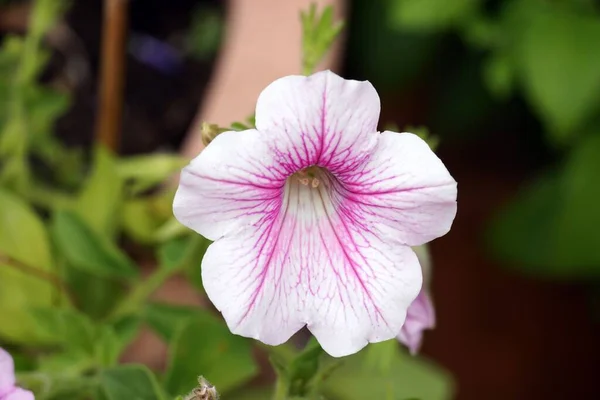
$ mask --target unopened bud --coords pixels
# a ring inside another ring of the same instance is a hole
[[[227,129],[221,128],[215,124],[211,124],[207,122],[203,122],[201,126],[201,138],[205,147],[217,136],[221,133],[227,131]]]

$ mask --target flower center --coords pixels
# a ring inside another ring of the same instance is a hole
[[[302,169],[298,171],[292,175],[292,179],[297,179],[302,185],[311,187],[316,189],[320,184],[322,180],[320,177],[322,176],[323,172],[321,168],[314,165],[309,167]]]

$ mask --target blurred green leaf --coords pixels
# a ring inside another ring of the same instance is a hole
[[[114,234],[119,215],[120,209],[119,210],[123,195],[123,181],[118,171],[116,161],[113,155],[107,150],[100,146],[95,149],[93,169],[75,203],[73,210],[86,224],[99,234],[110,236]]]
[[[155,377],[147,367],[140,365],[125,365],[101,371],[100,381],[106,396],[108,400],[166,400],[162,393]]]
[[[577,279],[600,276],[600,239],[596,232],[600,222],[600,210],[597,206],[597,199],[600,193],[600,133],[590,135],[580,142],[568,158],[563,170],[556,173],[547,173],[528,186],[493,219],[489,235],[491,249],[496,256],[510,263],[521,271],[535,275],[566,279]]]
[[[273,398],[273,388],[269,386],[270,387],[261,387],[257,388],[249,387],[245,387],[228,394],[227,396],[227,400],[265,400]]]
[[[33,310],[38,329],[45,332],[53,338],[56,343],[60,343],[66,348],[77,351],[92,357],[94,354],[97,336],[95,325],[88,317],[75,310],[71,310],[54,308],[47,308]]]
[[[422,358],[409,356],[406,352],[402,351],[397,343],[395,347],[390,349],[393,353],[393,359],[390,364],[388,373],[384,373],[380,367],[369,366],[367,351],[362,351],[356,354],[342,359],[342,365],[333,372],[323,385],[323,395],[329,400],[362,400],[366,398],[372,399],[391,400],[411,398],[417,397],[428,400],[449,400],[453,398],[453,385],[452,380],[446,372]],[[368,345],[390,347],[386,342]]]
[[[506,55],[496,52],[493,56],[489,57],[484,63],[483,68],[483,79],[488,89],[495,98],[499,100],[504,100],[508,98],[514,86],[515,74],[515,68],[511,59]]]
[[[0,335],[13,341],[24,342],[34,339],[37,335],[34,328],[34,322],[28,308],[38,306],[42,307],[51,305],[57,293],[51,282],[41,276],[32,275],[29,269],[25,270],[17,268],[7,257],[25,265],[31,269],[46,274],[54,274],[53,262],[46,230],[42,222],[32,209],[20,199],[0,189],[0,307],[2,311],[2,323],[0,323]]]
[[[548,173],[529,184],[508,204],[494,217],[489,234],[491,248],[496,256],[530,273],[544,273],[552,275],[556,273],[558,244],[560,232],[558,225],[563,202],[559,177],[555,174]]]
[[[481,0],[388,0],[390,11],[389,17],[393,23],[405,28],[424,30],[437,30],[446,28],[463,21],[470,17],[477,9]]]
[[[47,386],[55,386],[57,375],[62,376],[75,377],[80,378],[82,371],[88,371],[94,367],[94,359],[89,355],[77,350],[67,349],[63,351],[41,355],[38,359],[36,372],[40,374],[40,378],[48,380]],[[48,390],[39,390],[42,392]]]
[[[31,146],[39,152],[44,152],[43,145],[50,143],[50,139],[54,139],[52,132],[53,125],[58,117],[67,111],[70,105],[70,99],[67,94],[46,87],[34,85],[26,86],[26,92],[23,94],[26,100],[25,105],[29,115],[28,124],[28,129],[32,137]]]
[[[188,279],[196,289],[202,292],[204,291],[201,270],[201,262],[208,248],[212,243],[211,241],[198,235],[192,234],[188,240],[189,255],[184,268]]]
[[[66,352],[67,360],[72,360],[77,364],[82,364],[87,367],[95,366],[108,367],[115,365],[121,352],[124,348],[128,339],[115,330],[114,325],[98,325],[87,316],[75,310],[67,309],[48,308],[32,310],[36,321],[37,329],[52,338],[52,342],[61,345]],[[47,367],[56,366],[56,362],[61,363],[63,358],[55,356],[45,363]]]
[[[97,332],[94,351],[94,356],[100,367],[112,367],[116,365],[121,352],[123,348],[123,344],[118,336],[112,327],[108,325],[102,325],[98,328]]]
[[[50,272],[53,268],[53,262],[46,230],[42,221],[30,207],[19,198],[5,191],[0,189],[0,253],[30,266]]]
[[[317,13],[317,5],[312,3],[308,12],[301,11],[302,37],[302,70],[304,75],[309,75],[315,72],[315,69],[329,50],[335,40],[342,30],[344,25],[343,21],[334,22],[333,6],[326,6],[321,13]]]
[[[123,205],[122,218],[123,229],[126,234],[137,242],[146,244],[150,244],[154,242],[155,233],[161,223],[153,209],[149,199],[135,199],[126,201]]]
[[[205,6],[198,6],[193,12],[191,25],[185,39],[185,48],[187,53],[200,60],[205,60],[210,57],[214,56],[218,49],[221,41],[224,23],[223,18],[218,11]]]
[[[141,243],[148,244],[153,244],[157,242],[163,242],[169,239],[187,231],[187,228],[181,228],[179,223],[175,220],[172,210],[172,206],[174,195],[174,191],[163,191],[153,195],[142,197],[137,197],[126,201],[123,206],[122,221],[122,225],[125,232],[133,239]],[[173,224],[172,220],[177,223],[177,228],[173,227],[168,227],[167,224]]]
[[[565,259],[575,264],[586,265],[590,268],[594,268],[597,276],[600,276],[600,237],[597,233],[600,226],[600,209],[599,205],[600,193],[600,126],[597,126],[595,131],[591,133],[582,140],[578,144],[568,156],[562,179],[562,189],[565,194],[565,200],[559,222],[561,230],[572,240],[562,242],[569,246],[563,250],[569,254]]]
[[[387,91],[406,89],[415,82],[419,75],[426,73],[428,64],[437,50],[439,39],[437,35],[404,30],[388,22],[390,14],[389,4],[383,1],[361,0],[355,0],[352,6],[351,19],[348,24],[349,32],[347,56],[347,62],[348,74],[369,79],[382,96]]]
[[[153,237],[155,241],[160,242],[165,242],[182,236],[190,233],[190,229],[185,226],[178,221],[174,216],[172,216],[164,222],[155,232]]]
[[[371,370],[378,371],[383,374],[389,375],[392,370],[394,361],[398,356],[398,343],[395,339],[382,342],[375,345],[370,345],[364,350],[365,354],[364,360],[365,366]]]
[[[583,123],[598,106],[600,98],[600,55],[596,38],[600,37],[600,18],[590,14],[577,14],[561,8],[549,8],[533,9],[528,18],[528,25],[518,45],[518,59],[524,84],[528,97],[544,121],[555,143],[566,144],[571,141]]]
[[[305,348],[297,355],[293,358],[289,365],[280,366],[278,369],[284,369],[280,373],[288,389],[288,394],[295,396],[304,396],[309,395],[314,383],[313,380],[319,371],[320,361],[321,357],[324,353],[318,341],[313,337],[307,344]]]
[[[116,321],[112,324],[112,328],[117,338],[119,345],[119,352],[122,352],[137,336],[141,327],[142,321],[142,317],[129,315],[121,318]]]
[[[105,237],[101,236],[90,228],[75,214],[65,211],[56,211],[51,228],[54,239],[58,248],[72,266],[102,277],[129,279],[134,279],[138,277],[139,273],[134,263],[113,243]]]
[[[165,386],[172,395],[189,392],[195,385],[199,375],[203,375],[218,389],[221,394],[225,394],[242,385],[258,373],[258,367],[252,356],[251,345],[247,339],[231,334],[225,324],[205,311],[200,311],[199,313],[180,327],[171,342],[168,368],[165,377]]]
[[[162,303],[149,303],[144,308],[143,316],[146,323],[166,342],[171,342],[176,334],[180,329],[184,325],[192,318],[200,312],[198,308],[185,306],[174,305]]]
[[[116,169],[119,176],[123,181],[130,181],[134,184],[131,189],[133,193],[138,193],[151,188],[163,182],[181,170],[190,160],[174,154],[152,154],[150,155],[143,155],[124,158],[116,161]]]
[[[95,273],[74,265],[69,262],[65,262],[64,268],[68,286],[76,299],[77,308],[93,318],[99,319],[104,318],[117,306],[128,291],[128,289],[124,282],[114,278],[104,278]]]

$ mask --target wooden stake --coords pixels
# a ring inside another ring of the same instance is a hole
[[[128,0],[104,0],[104,17],[102,37],[101,62],[101,68],[99,86],[99,107],[96,126],[96,140],[113,151],[117,151],[120,144],[120,138],[123,110],[123,92],[126,38],[128,11]]]

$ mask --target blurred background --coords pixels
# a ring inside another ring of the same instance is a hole
[[[597,376],[600,363],[600,90],[600,2],[587,0],[353,0],[346,2],[347,33],[339,54],[339,72],[346,78],[371,80],[383,99],[381,125],[394,124],[402,130],[426,129],[439,140],[438,153],[459,184],[458,215],[451,233],[431,244],[434,266],[433,291],[438,317],[438,328],[427,333],[422,353],[451,372],[456,381],[458,400],[600,398]],[[96,0],[75,0],[38,27],[28,24],[31,5],[29,1],[0,0],[0,185],[19,193],[32,193],[29,201],[43,209],[47,194],[23,189],[19,176],[26,168],[41,183],[74,191],[81,179],[97,128],[102,47],[103,2]],[[126,19],[124,89],[119,154],[130,155],[179,151],[191,131],[199,109],[203,107],[227,30],[228,2],[215,0],[130,0]],[[29,121],[28,157],[15,160],[24,150],[17,124]],[[36,28],[45,51],[35,56],[36,40],[20,40]],[[185,296],[185,292],[173,282],[168,296]],[[129,243],[129,250],[143,259],[144,249]],[[12,90],[15,79],[23,82],[20,93]],[[246,71],[249,81],[255,71]]]

